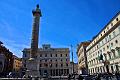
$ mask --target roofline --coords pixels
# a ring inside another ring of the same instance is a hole
[[[103,28],[104,29],[100,29],[102,30],[95,36],[94,37],[91,41],[91,42],[96,39],[101,32],[114,20],[120,13],[120,11],[107,23]]]
[[[86,43],[90,43],[87,45],[88,47],[91,42],[90,39],[89,41],[85,41],[80,43],[79,45],[78,43],[77,54],[78,52],[78,51],[83,44]]]

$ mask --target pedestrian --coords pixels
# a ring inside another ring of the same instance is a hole
[[[120,73],[117,71],[116,70],[115,75],[117,79],[118,80],[119,80]]]
[[[101,80],[100,75],[98,73],[97,76],[95,80]]]
[[[71,78],[71,74],[68,75],[68,80],[72,79]],[[61,80],[61,75],[60,78]]]

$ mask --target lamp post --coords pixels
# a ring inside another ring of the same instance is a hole
[[[73,54],[73,46],[71,44],[71,49],[72,61],[72,65],[73,69],[72,67],[73,71],[73,76],[74,80],[75,80],[74,71],[74,65]]]

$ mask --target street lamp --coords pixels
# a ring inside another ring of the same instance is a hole
[[[74,80],[75,80],[74,69],[74,65],[73,54],[73,46],[71,44],[71,50],[72,60],[73,72],[73,76]]]
[[[71,44],[71,49],[72,61],[72,66],[73,68],[72,69],[74,75],[74,66],[73,55],[73,46]]]

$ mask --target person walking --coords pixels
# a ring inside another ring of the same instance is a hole
[[[101,78],[99,74],[97,74],[97,76],[95,80],[101,80]]]

